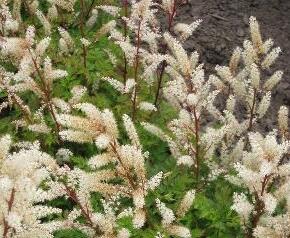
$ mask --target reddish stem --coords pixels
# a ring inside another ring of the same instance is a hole
[[[258,90],[254,89],[254,92],[252,105],[250,111],[250,118],[249,122],[248,131],[251,131],[253,126],[254,112],[255,107],[256,105],[257,91]]]
[[[115,141],[110,143],[111,148],[117,159],[120,164],[124,170],[125,172],[124,176],[123,174],[122,176],[126,178],[126,179],[129,183],[132,189],[135,190],[136,188],[136,186],[134,180],[130,174],[130,171],[129,170],[124,164],[121,157],[120,156],[118,152],[117,146],[117,142]]]
[[[262,189],[261,187],[260,197],[256,191],[255,196],[255,198],[256,202],[254,208],[253,216],[251,222],[251,227],[248,228],[246,233],[246,237],[249,238],[253,238],[253,232],[254,230],[257,226],[261,217],[264,213],[265,206],[264,201],[259,198],[262,197],[266,191],[266,189],[272,175],[273,174],[271,174],[264,176],[262,183]]]
[[[84,207],[79,200],[79,199],[75,191],[69,187],[65,185],[65,189],[66,193],[72,201],[76,203],[80,208],[81,209],[81,213],[86,220],[88,225],[93,229],[95,230],[96,234],[97,235],[101,235],[102,233],[99,227],[94,226],[94,224],[92,220],[90,212],[87,206]]]
[[[128,68],[127,70],[128,65],[127,67],[128,62],[127,61],[126,54],[124,51],[123,55],[124,63],[123,76],[123,80],[124,84],[125,84],[127,80]],[[127,17],[128,17],[128,0],[124,0],[123,2],[124,12],[124,16]],[[126,21],[123,21],[124,29],[124,34],[125,40],[126,40],[128,32],[128,27]]]
[[[162,62],[160,72],[158,79],[156,95],[155,96],[154,105],[157,106],[160,93],[160,91],[162,87],[162,82],[165,70],[165,68],[167,65],[165,60],[163,61]],[[174,0],[172,11],[168,12],[167,18],[168,30],[171,34],[172,32],[172,28],[177,9],[177,4],[176,0]],[[168,49],[166,45],[164,45],[163,50],[162,50],[164,54],[166,53]]]
[[[199,127],[200,129],[199,123],[199,119],[196,112],[196,108],[194,106],[193,111],[194,120],[195,134],[195,151],[196,167],[196,177],[197,181],[199,180],[200,166],[200,159],[199,154],[200,154],[199,137]]]
[[[81,14],[80,26],[80,30],[82,38],[85,38],[84,26],[85,10],[84,0],[80,0]],[[87,70],[87,49],[85,45],[83,44],[82,43],[83,55],[83,61],[84,69]],[[86,83],[88,83],[87,80],[87,76],[85,73]]]
[[[7,200],[8,210],[7,208],[8,212],[8,213],[12,210],[13,202],[14,204],[15,194],[15,188],[13,188],[10,195],[8,202]],[[10,227],[8,223],[5,219],[5,217],[3,221],[4,226],[3,233],[3,238],[7,238],[8,236],[8,234]]]
[[[42,84],[42,90],[44,94],[44,98],[45,102],[48,107],[48,111],[49,111],[55,123],[56,127],[56,132],[58,136],[61,129],[61,127],[57,120],[53,107],[51,100],[51,91],[46,82],[45,79],[41,73],[36,61],[33,56],[31,52],[31,57],[35,68],[38,75],[41,80]]]
[[[141,42],[141,35],[140,37],[141,30],[141,26],[142,18],[139,22],[137,33],[137,41],[136,52],[134,68],[134,72],[135,86],[133,94],[132,112],[132,119],[134,123],[136,117],[136,113],[137,105],[136,106],[137,101],[138,83],[139,64],[139,54]]]

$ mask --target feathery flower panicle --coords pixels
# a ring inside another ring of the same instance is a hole
[[[199,19],[190,24],[178,23],[174,26],[174,30],[175,32],[180,34],[180,39],[183,41],[187,40],[198,27],[202,22],[202,21],[203,20]]]
[[[86,87],[79,85],[77,85],[75,86],[71,89],[71,91],[72,96],[69,100],[69,104],[73,105],[78,104],[87,91],[87,88]]]
[[[0,155],[1,161],[5,159],[7,157],[9,150],[11,146],[12,141],[10,136],[8,135],[1,137],[0,144],[1,148],[0,146]]]
[[[164,10],[165,11],[169,13],[170,14],[172,14],[174,9],[174,0],[162,0],[162,5],[161,5]]]
[[[102,112],[101,112],[91,104],[85,103],[87,104],[75,104],[75,108],[80,110],[84,112],[87,116],[87,118],[83,117],[66,114],[58,114],[57,117],[58,122],[64,127],[70,128],[69,129],[61,131],[61,135],[64,139],[77,142],[90,142],[94,140],[97,140],[99,136],[103,137],[106,133],[106,126],[103,120],[108,120],[103,118]],[[108,136],[113,136],[112,134]]]
[[[39,9],[36,11],[36,15],[43,26],[45,31],[46,36],[47,35],[50,35],[51,33],[51,26],[50,22],[49,22],[44,14]]]
[[[156,201],[156,205],[162,218],[162,223],[163,227],[168,234],[171,235],[183,238],[187,238],[191,237],[190,230],[187,228],[183,226],[175,224],[176,217],[171,209],[170,209],[163,203],[157,198],[155,201]],[[191,191],[189,191],[186,196],[184,200],[182,201],[181,206],[185,206],[182,209],[189,206],[184,204],[188,202],[190,202],[193,198],[193,194],[195,194]],[[180,214],[182,218],[184,214]]]
[[[87,115],[87,118],[76,116],[61,114],[57,116],[60,124],[65,127],[72,128],[61,132],[61,135],[67,135],[62,139],[67,139],[72,141],[79,142],[85,141],[83,137],[87,136],[88,138],[86,142],[91,142],[95,140],[97,146],[102,149],[107,150],[103,153],[92,157],[89,161],[89,165],[94,169],[98,169],[110,163],[115,164],[114,173],[112,170],[111,175],[115,174],[125,181],[127,187],[123,189],[132,197],[134,204],[133,222],[135,227],[139,228],[143,226],[146,220],[144,208],[145,206],[145,197],[147,194],[149,189],[153,189],[159,185],[161,179],[159,178],[153,183],[152,179],[147,181],[144,161],[147,156],[146,153],[142,153],[140,142],[136,130],[130,117],[126,115],[123,116],[124,125],[130,140],[132,144],[124,145],[120,145],[117,140],[118,131],[113,116],[110,111],[106,110],[102,112],[98,110],[90,104],[81,104],[76,106],[80,109]],[[102,189],[106,192],[105,188],[108,189],[110,185],[103,184]],[[84,188],[84,191],[89,191],[89,188]],[[71,137],[69,139],[68,135],[72,135],[76,138]],[[88,176],[84,174],[81,176]],[[146,184],[153,184],[149,186]],[[104,175],[102,180],[104,180]]]
[[[129,94],[132,104],[132,115],[134,121],[137,109],[141,109],[143,108],[149,112],[155,109],[148,104],[143,104],[139,98],[140,84],[141,79],[149,85],[153,83],[153,79],[158,71],[158,67],[164,60],[164,56],[158,52],[158,47],[161,36],[159,33],[159,29],[158,22],[155,15],[157,11],[157,4],[150,0],[142,0],[140,1],[134,1],[125,3],[131,8],[128,14],[122,18],[126,30],[124,34],[113,28],[112,28],[104,33],[110,32],[110,37],[122,50],[124,54],[125,67],[124,70],[122,83],[117,80],[108,80],[109,83],[120,92],[123,93]],[[134,78],[134,85],[131,84],[131,89],[122,89],[127,83],[128,77],[127,73],[128,71],[128,67],[132,67]],[[131,34],[127,34],[130,30]]]
[[[162,223],[164,226],[168,226],[168,225],[172,224],[172,222],[176,219],[174,214],[172,210],[166,207],[164,203],[162,203],[157,197],[156,201],[156,205],[162,217]]]
[[[268,69],[269,69],[276,60],[281,52],[282,51],[280,47],[277,47],[275,48],[268,54],[267,55],[263,61],[261,65],[262,65],[263,68]]]
[[[47,18],[50,22],[56,20],[58,17],[58,12],[57,8],[55,4],[52,4],[49,8],[47,12]]]
[[[50,3],[55,5],[62,9],[67,11],[69,12],[73,12],[74,10],[74,6],[76,2],[76,0],[50,0]]]
[[[1,18],[2,29],[0,30],[3,36],[6,36],[10,34],[10,33],[14,33],[18,31],[19,27],[19,22],[15,19],[13,17],[8,6],[7,7],[7,3],[2,3],[0,8],[0,12]]]
[[[267,79],[264,85],[264,87],[265,89],[270,91],[273,90],[274,87],[281,81],[283,74],[283,72],[281,71],[276,71],[272,76]]]
[[[68,32],[64,28],[60,27],[58,27],[58,30],[61,37],[59,41],[59,46],[62,53],[66,54],[72,52],[74,48],[75,43],[74,42],[74,41]]]
[[[266,113],[270,105],[271,95],[270,93],[266,93],[264,97],[262,99],[260,103],[258,108],[257,109],[258,118],[263,118]]]
[[[102,153],[104,154],[99,154],[94,156],[90,158],[89,162],[88,162],[90,167],[96,169],[97,169],[110,163],[116,161],[116,158],[113,157],[109,154],[111,153]]]
[[[57,152],[56,154],[56,158],[58,161],[65,162],[69,161],[69,158],[74,155],[73,154],[69,149],[64,148],[60,148]]]
[[[97,21],[98,15],[98,11],[95,7],[91,12],[91,16],[89,18],[86,23],[86,27],[91,28],[94,26]]]
[[[185,74],[190,75],[192,72],[192,66],[186,51],[185,51],[180,43],[168,33],[164,33],[164,38],[170,49],[172,53],[174,58],[171,58],[176,67],[177,65],[182,74],[187,75]]]
[[[163,177],[163,173],[162,171],[158,173],[149,179],[147,183],[147,188],[151,190],[155,190],[160,184]]]
[[[235,111],[236,99],[234,95],[229,95],[229,96],[226,103],[226,110],[228,110],[228,111],[233,113]]]
[[[249,20],[250,30],[251,35],[251,39],[255,48],[257,48],[260,52],[258,53],[264,53],[263,50],[262,45],[263,47],[262,35],[261,37],[260,29],[259,25],[255,17],[251,16]]]
[[[115,17],[118,16],[119,12],[120,12],[120,8],[116,6],[108,5],[101,5],[96,7],[98,8],[96,9],[99,9]]]
[[[195,190],[191,190],[187,192],[183,198],[178,209],[177,214],[179,217],[183,217],[188,211],[192,205],[193,202],[195,198]]]
[[[124,114],[123,117],[123,122],[127,133],[133,145],[137,147],[135,148],[141,148],[141,146],[137,132],[133,123],[131,119],[128,115]]]
[[[108,77],[105,77],[101,78],[105,81],[107,81],[112,87],[118,91],[118,92],[123,93],[125,92],[125,85],[121,82],[115,79]]]
[[[157,111],[157,109],[152,103],[146,102],[141,102],[139,103],[139,107],[141,110],[148,111]]]
[[[240,62],[242,54],[242,51],[240,47],[236,47],[230,59],[229,66],[230,70],[233,75],[235,75],[235,74]]]
[[[166,56],[165,56],[161,54],[151,53],[153,54],[146,54],[142,62],[144,65],[144,71],[142,75],[142,79],[143,79],[150,85],[154,82],[154,78],[159,65],[161,65],[159,64],[165,60],[166,60]]]
[[[118,231],[117,238],[129,238],[130,237],[130,233],[126,228],[122,228],[122,229]]]
[[[288,119],[289,111],[287,107],[285,106],[281,106],[278,112],[278,123],[279,129],[282,135],[282,136],[287,138],[287,137],[289,130]]]
[[[245,194],[241,193],[241,194],[234,193],[233,198],[233,204],[231,208],[231,209],[236,211],[239,215],[242,220],[242,221],[246,222],[249,218],[250,213],[253,211],[254,207],[248,200],[248,199]]]
[[[167,135],[159,128],[154,125],[147,122],[143,122],[141,123],[144,128],[148,131],[162,140],[166,141],[166,139]]]
[[[21,6],[22,2],[21,0],[15,0],[14,2],[13,0],[12,10],[12,14],[13,16],[19,23],[22,22],[21,10]],[[8,4],[7,3],[6,0],[4,3]]]
[[[177,158],[177,165],[182,165],[190,167],[194,165],[194,161],[192,157],[188,155],[182,155],[184,156],[179,156],[181,157]]]
[[[253,63],[250,70],[250,79],[251,85],[255,90],[256,88],[256,90],[260,88],[260,72],[257,65],[254,63]]]
[[[113,171],[107,170],[100,170],[93,172],[86,172],[79,169],[73,169],[66,168],[59,176],[59,185],[68,199],[75,203],[81,210],[74,210],[69,214],[67,223],[73,227],[81,228],[91,237],[104,235],[105,236],[109,236],[116,232],[117,226],[116,222],[117,220],[117,213],[116,213],[118,206],[118,197],[121,193],[122,188],[117,185],[109,184],[108,181],[113,179],[115,176]],[[94,212],[90,202],[92,192],[98,192],[108,199],[100,201],[103,207],[104,211],[103,213]],[[83,224],[80,224],[76,219],[81,216],[87,221]],[[116,194],[119,194],[116,198],[114,198]],[[64,181],[63,178],[67,178]]]
[[[54,106],[62,112],[65,113],[70,113],[71,109],[71,105],[62,99],[58,98],[52,98],[52,102]]]
[[[100,38],[101,37],[111,32],[116,26],[116,21],[114,20],[112,20],[102,26],[98,31],[96,34],[95,39],[95,41],[98,41]]]
[[[135,228],[139,229],[143,227],[146,221],[146,215],[143,209],[138,209],[136,210],[135,210],[133,218],[133,224],[134,228]]]
[[[61,38],[60,37],[58,46],[60,50],[60,54],[63,55],[68,55],[70,52],[71,51],[66,42],[64,39],[65,38]]]
[[[116,67],[117,65],[118,60],[116,56],[111,50],[105,49],[104,50],[109,58],[111,63],[112,63],[112,65]]]
[[[48,127],[45,123],[46,122],[42,122],[38,124],[32,124],[28,125],[27,129],[28,128],[31,131],[39,133],[47,134],[51,132],[51,128]]]
[[[183,226],[175,225],[170,226],[167,230],[167,231],[170,235],[177,236],[183,238],[189,238],[191,237],[191,233],[189,229]]]
[[[263,222],[264,226],[257,226],[254,231],[254,236],[258,238],[266,237],[273,238],[279,237],[280,238],[284,237],[290,234],[289,219],[289,212],[285,214],[279,215],[275,217],[270,217],[268,218]]]

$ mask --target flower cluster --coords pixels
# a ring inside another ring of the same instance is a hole
[[[135,116],[137,108],[146,111],[155,111],[162,84],[162,80],[165,70],[166,62],[167,58],[165,54],[167,50],[166,44],[168,33],[162,31],[162,30],[157,19],[159,14],[163,13],[168,14],[168,29],[170,32],[173,25],[173,20],[176,14],[177,8],[181,5],[182,1],[163,1],[160,5],[151,0],[143,0],[141,1],[132,3],[130,15],[122,18],[125,25],[125,35],[121,33],[118,29],[112,29],[110,38],[121,48],[124,53],[125,67],[124,71],[123,83],[115,79],[104,77],[103,79],[110,83],[115,89],[122,93],[130,93],[131,95],[133,120],[135,120]],[[139,98],[139,92],[143,86],[143,81],[145,81],[147,86],[151,86],[156,78],[158,78],[158,85],[154,104],[146,101],[142,101],[142,98]],[[198,20],[189,25],[179,23],[174,26],[175,31],[179,33],[181,40],[185,41],[201,23],[201,20]],[[134,72],[134,79],[128,79],[127,75],[128,67],[132,67]],[[127,31],[132,32],[132,37],[127,36]],[[132,89],[128,90],[128,80]]]
[[[148,232],[157,238],[170,236],[188,238],[192,236],[192,222],[187,222],[187,214],[193,212],[192,219],[196,218],[195,210],[190,207],[208,194],[212,183],[221,181],[239,189],[232,191],[229,196],[233,201],[228,208],[240,221],[246,237],[265,238],[290,237],[289,186],[290,170],[289,161],[290,137],[287,106],[281,106],[277,115],[278,128],[269,133],[257,132],[271,105],[271,92],[283,77],[283,72],[270,70],[282,50],[274,46],[273,39],[263,40],[257,20],[251,16],[249,21],[251,39],[244,41],[243,46],[235,48],[227,66],[216,65],[214,73],[208,76],[197,51],[188,52],[183,44],[203,21],[197,20],[188,24],[175,21],[179,8],[188,1],[180,0],[124,0],[117,6],[108,5],[110,1],[58,0],[39,1],[5,0],[0,2],[0,91],[1,97],[0,112],[14,114],[11,124],[17,128],[10,135],[0,136],[0,236],[4,238],[43,237],[51,238],[62,229],[78,229],[89,237],[120,238],[147,236]],[[103,47],[104,42],[110,46],[102,50],[111,68],[96,74],[94,58],[99,46]],[[143,128],[167,143],[158,145],[157,158],[161,164],[155,167],[151,144],[142,138],[147,135]],[[181,191],[167,192],[166,181],[181,175],[187,179]],[[104,80],[122,95],[112,93],[112,99],[99,97],[99,89],[109,90]],[[173,156],[178,167],[169,169],[163,158]],[[60,205],[55,201],[64,201],[71,206]],[[120,102],[125,105],[113,108],[114,103]],[[160,24],[162,16],[166,17],[164,26]],[[108,109],[106,101],[112,102]],[[143,121],[139,129],[138,121]],[[157,116],[161,119],[152,122]]]
[[[155,190],[161,182],[162,176],[162,172],[157,174],[151,178],[147,179],[145,164],[145,160],[148,156],[148,152],[143,152],[141,144],[132,120],[129,116],[123,114],[123,120],[126,131],[132,144],[120,145],[118,141],[118,133],[117,124],[112,113],[108,110],[100,111],[91,104],[85,103],[81,104],[76,104],[75,108],[82,110],[86,115],[86,117],[75,116],[66,114],[59,114],[57,117],[60,124],[68,129],[60,132],[62,139],[80,143],[89,142],[95,142],[96,146],[105,152],[94,156],[89,159],[89,164],[92,169],[97,169],[102,168],[109,164],[115,164],[114,171],[110,172],[114,176],[116,175],[124,181],[126,186],[122,187],[118,186],[117,189],[95,185],[91,187],[95,189],[99,187],[100,191],[115,194],[118,190],[124,196],[130,196],[133,200],[133,204],[132,211],[134,227],[139,228],[143,227],[146,221],[146,209],[145,198],[149,191]],[[80,195],[91,190],[82,185]],[[104,173],[100,178],[105,179]],[[113,178],[108,177],[108,180]]]
[[[192,52],[190,56],[183,47],[181,42],[168,33],[164,34],[170,53],[166,54],[167,66],[165,70],[171,80],[166,83],[163,89],[164,96],[168,102],[176,108],[179,112],[178,118],[171,121],[168,126],[170,132],[173,136],[166,135],[156,127],[145,122],[143,124],[146,129],[168,143],[172,153],[179,165],[193,166],[196,176],[199,176],[200,167],[202,163],[200,160],[208,159],[205,164],[212,169],[211,178],[217,176],[232,166],[234,162],[241,158],[243,149],[248,140],[247,132],[253,130],[256,123],[264,117],[270,105],[271,91],[282,78],[282,71],[276,71],[267,80],[262,79],[262,70],[268,70],[278,56],[280,49],[279,47],[270,50],[273,44],[272,40],[263,41],[259,30],[259,26],[255,18],[251,16],[250,21],[251,42],[247,39],[244,43],[244,49],[236,48],[230,60],[229,66],[216,66],[217,75],[212,74],[206,80],[203,64],[199,63],[198,52]],[[279,119],[280,131],[285,134],[288,130],[287,117],[287,108],[281,107]],[[222,160],[220,165],[211,160],[217,153],[221,155]],[[216,97],[227,98],[224,105],[217,105]],[[242,107],[246,107],[246,113],[241,115],[242,110],[237,109]],[[220,124],[219,129],[212,123]]]
[[[48,110],[56,124],[57,130],[59,130],[58,125],[56,122],[55,113],[55,109],[52,100],[53,83],[56,80],[67,76],[67,71],[53,68],[51,60],[47,55],[45,58],[45,54],[50,43],[51,40],[48,36],[37,43],[35,39],[35,28],[31,26],[27,28],[26,37],[17,39],[24,43],[18,44],[15,47],[13,38],[8,38],[1,43],[2,55],[13,55],[18,60],[15,62],[17,69],[17,73],[10,72],[2,68],[1,77],[1,88],[8,96],[8,103],[5,105],[17,105],[23,113],[24,119],[17,121],[17,125],[22,126],[28,126],[29,129],[35,131],[35,132],[48,133],[50,130],[43,118],[43,110]],[[25,104],[20,95],[27,91],[32,91],[40,100],[41,104],[39,109],[33,115],[28,105]]]
[[[1,203],[0,208],[0,231],[1,237],[7,238],[10,237],[52,237],[53,232],[61,228],[66,226],[63,221],[56,220],[45,222],[40,221],[44,218],[56,214],[61,214],[61,209],[48,206],[44,202],[55,198],[59,195],[54,196],[53,190],[41,188],[41,184],[45,181],[51,179],[52,174],[56,171],[58,167],[54,159],[49,155],[40,151],[38,143],[26,148],[20,148],[18,152],[9,153],[12,142],[10,136],[5,136],[0,139],[1,144],[0,147],[1,154],[0,159],[0,186],[1,192],[0,199]]]
[[[54,231],[67,227],[78,228],[92,237],[98,236],[111,237],[129,237],[129,231],[118,227],[117,220],[125,216],[132,217],[134,227],[141,229],[146,221],[147,210],[145,199],[148,193],[156,189],[159,185],[163,176],[162,171],[151,178],[147,179],[146,170],[144,162],[148,156],[148,152],[143,152],[136,130],[131,120],[127,115],[123,116],[124,125],[132,144],[120,145],[117,140],[117,130],[114,125],[114,118],[108,121],[109,111],[103,112],[108,124],[104,123],[105,119],[98,122],[97,117],[103,114],[91,105],[77,105],[89,116],[96,121],[90,130],[95,132],[88,137],[95,139],[96,145],[105,151],[90,158],[88,163],[91,169],[89,172],[76,168],[70,168],[66,165],[60,167],[51,156],[39,150],[39,144],[23,144],[19,151],[9,155],[9,150],[12,139],[8,136],[1,138],[1,175],[0,180],[2,200],[0,209],[3,217],[0,230],[4,237],[21,237],[29,235],[35,237],[42,232],[43,237],[50,237]],[[41,218],[54,214],[62,214],[61,209],[38,204],[63,196],[75,203],[77,207],[72,210],[65,218],[46,223],[40,222]],[[71,134],[63,130],[60,135],[71,135],[62,138],[76,142],[85,142],[79,140],[80,136],[72,132],[77,129],[77,121],[82,118],[62,115],[58,115],[59,122],[63,127],[72,126]],[[194,191],[189,191],[183,199],[177,212],[178,216],[182,218],[189,209],[194,199]],[[168,233],[183,237],[189,237],[189,231],[184,227],[171,224],[173,220],[169,223],[163,222]],[[101,193],[104,213],[95,212],[91,204],[91,195],[95,192]],[[123,196],[132,198],[133,202],[128,208],[120,207],[120,200]],[[117,184],[110,182],[117,177],[121,178],[125,183]],[[158,206],[162,216],[165,216],[163,206]],[[78,221],[79,217],[85,218],[85,224]],[[84,125],[90,122],[84,119],[80,122]],[[107,167],[108,164],[114,164],[113,168]],[[65,152],[68,157],[73,154]],[[102,134],[99,133],[102,127]],[[45,187],[40,186],[44,183]],[[29,188],[29,197],[27,193]]]
[[[264,137],[258,133],[250,133],[249,138],[251,149],[250,151],[244,151],[241,162],[235,163],[235,169],[237,172],[237,176],[228,179],[233,179],[233,182],[242,185],[248,189],[249,197],[244,193],[234,195],[234,202],[232,209],[234,210],[240,215],[242,224],[244,224],[246,232],[250,234],[253,232],[256,237],[283,237],[290,234],[289,228],[287,224],[279,223],[279,227],[272,224],[283,217],[287,217],[288,211],[284,214],[279,215],[275,215],[275,210],[280,202],[285,199],[288,205],[289,201],[289,162],[280,162],[287,153],[290,147],[289,141],[285,141],[277,142],[275,131]],[[275,191],[271,191],[271,187],[276,182],[276,187]]]

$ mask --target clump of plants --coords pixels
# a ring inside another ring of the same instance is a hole
[[[213,74],[206,73],[197,51],[189,52],[183,45],[203,21],[198,19],[189,24],[177,22],[176,15],[187,1],[179,0],[97,1],[93,0],[37,1],[5,0],[0,2],[0,132],[0,236],[4,238],[85,237],[116,238],[141,237],[151,238],[172,237],[213,237],[284,238],[290,236],[290,183],[288,106],[281,105],[277,117],[278,127],[270,131],[261,131],[259,127],[271,109],[271,93],[282,78],[284,72],[271,69],[282,50],[270,39],[264,40],[257,21],[253,16],[249,18],[250,38],[245,40],[243,45],[234,49],[227,65],[217,65]]]

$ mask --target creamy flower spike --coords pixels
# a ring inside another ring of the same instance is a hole
[[[41,220],[48,216],[62,213],[61,209],[48,206],[42,202],[53,199],[57,197],[50,189],[44,190],[39,185],[52,177],[50,177],[57,169],[57,165],[52,157],[45,153],[39,151],[39,148],[35,147],[28,149],[22,149],[18,152],[9,155],[11,139],[8,135],[0,139],[1,143],[0,148],[0,187],[1,191],[0,200],[0,230],[2,237],[25,237],[30,236],[35,237],[39,236],[44,237],[52,237],[53,232],[65,226],[64,221],[58,221],[42,222]]]
[[[271,221],[279,219],[280,215],[275,215],[274,212],[278,204],[285,198],[288,204],[288,198],[289,191],[285,188],[290,185],[288,179],[290,175],[289,164],[290,163],[286,162],[281,163],[284,155],[289,151],[290,147],[289,141],[277,142],[276,134],[273,132],[264,137],[258,133],[250,133],[249,138],[251,149],[250,151],[244,151],[241,162],[236,163],[235,168],[237,172],[237,176],[229,179],[229,180],[242,185],[249,190],[249,197],[244,194],[234,194],[234,203],[232,207],[241,217],[241,222],[249,227],[254,231],[255,237],[264,237],[261,235],[267,236],[268,232],[275,234],[277,234],[269,237],[284,237],[279,235],[279,230],[275,227],[271,227]],[[280,180],[275,191],[271,191],[270,188],[277,178]],[[289,234],[290,231],[285,225],[282,229]]]

